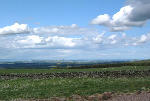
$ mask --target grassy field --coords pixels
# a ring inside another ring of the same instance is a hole
[[[86,72],[101,71],[115,71],[128,70],[126,71],[131,70],[150,70],[150,66],[122,66],[124,67],[120,67],[106,68],[97,68],[83,69],[57,69],[53,68],[49,69],[0,69],[0,74],[11,73],[49,73],[64,72]]]
[[[87,77],[77,78],[54,78],[42,79],[22,78],[12,79],[6,80],[0,79],[0,100],[9,100],[21,98],[22,99],[28,99],[33,98],[38,99],[43,98],[43,99],[52,97],[57,96],[70,96],[74,94],[78,94],[84,96],[86,96],[98,93],[109,92],[135,92],[138,90],[150,90],[150,77],[148,76],[146,77],[134,77],[127,78],[123,77],[119,78],[110,78],[112,77],[106,78],[91,78]],[[150,70],[150,66],[145,66],[147,67],[141,66],[136,66],[138,67],[132,66],[128,66],[126,67],[106,68],[86,69],[2,69],[0,70],[0,74],[20,73],[47,73],[69,72],[81,72],[90,71],[88,72],[95,71],[117,71],[128,70],[126,71],[133,70]]]
[[[134,92],[137,90],[149,90],[150,88],[150,79],[149,77],[147,78],[117,78],[119,79],[105,78],[82,78],[64,79],[57,78],[51,79],[42,79],[38,80],[28,79],[7,80],[0,80],[0,99],[3,100],[7,100],[21,98],[25,99],[34,98],[38,99],[41,98],[49,98],[53,96],[70,96],[74,94],[78,94],[84,96],[93,94],[97,93],[101,93],[109,91],[118,92]]]

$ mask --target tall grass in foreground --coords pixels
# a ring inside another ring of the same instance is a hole
[[[35,99],[42,98],[49,98],[53,96],[69,96],[74,94],[78,94],[84,96],[91,95],[97,93],[101,93],[109,91],[114,92],[133,92],[137,90],[146,90],[150,89],[150,77],[146,77],[146,78],[102,78],[71,78],[73,79],[65,78],[61,78],[41,79],[20,79],[4,80],[0,80],[0,100],[8,100],[20,98],[24,99],[37,98]]]

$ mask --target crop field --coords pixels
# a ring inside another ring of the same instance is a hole
[[[73,95],[76,94],[83,96],[88,96],[94,94],[100,94],[106,92],[124,93],[128,93],[140,91],[150,91],[150,66],[126,66],[124,67],[103,68],[89,69],[1,69],[0,72],[0,100],[5,100],[26,99],[24,100],[33,99],[47,99],[53,97],[68,97]]]

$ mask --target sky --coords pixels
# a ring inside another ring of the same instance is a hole
[[[1,16],[0,17],[0,59],[27,60],[63,60],[61,59],[70,60],[86,60],[109,59],[149,59],[150,57],[149,50],[150,52],[150,15],[149,11],[150,7],[150,0],[114,0],[94,0],[1,0],[0,7]]]

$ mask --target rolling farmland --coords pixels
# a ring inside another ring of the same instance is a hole
[[[1,69],[0,72],[0,99],[3,100],[27,99],[25,100],[33,99],[49,99],[53,97],[63,97],[68,98],[76,94],[84,97],[89,96],[93,94],[101,94],[105,92],[125,93],[131,93],[139,91],[149,91],[150,89],[150,66],[125,66],[121,67],[100,68],[76,69],[52,69],[54,68],[48,69]]]

